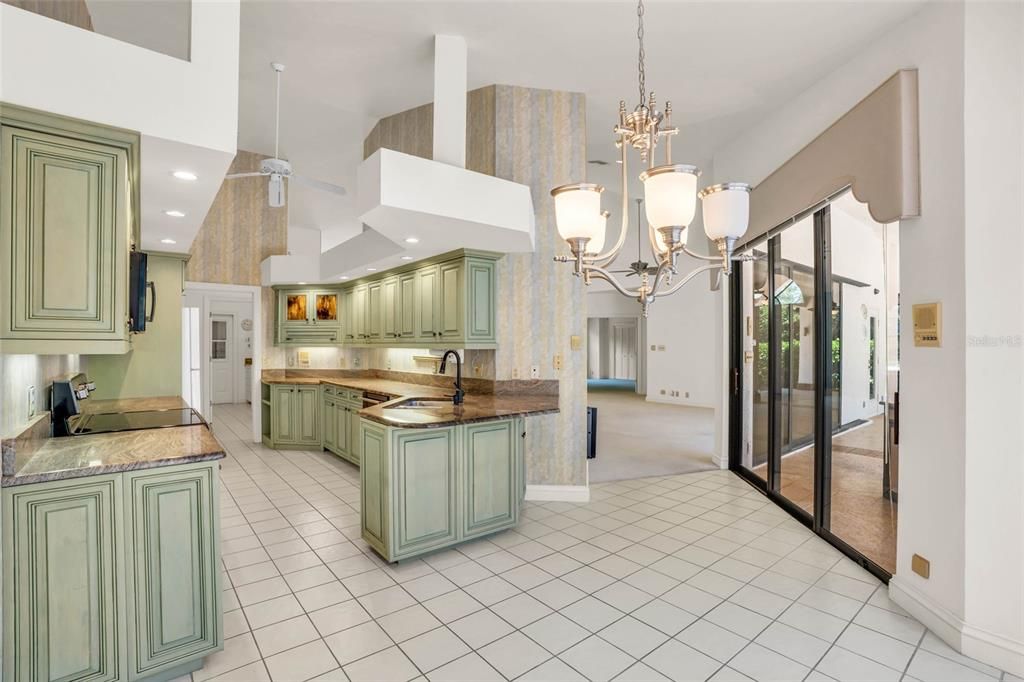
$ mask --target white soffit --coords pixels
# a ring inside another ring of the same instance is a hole
[[[527,186],[462,168],[386,149],[380,149],[359,165],[357,210],[361,221],[397,244],[403,244],[408,237],[414,237],[434,251],[439,252],[461,248],[506,252],[533,252],[535,243],[535,222],[531,192]]]
[[[368,266],[378,270],[382,270],[402,264],[398,258],[405,250],[394,241],[373,230],[369,229],[356,236],[322,253],[320,259],[320,273],[325,282],[344,277],[353,279],[366,275]],[[424,256],[416,255],[417,259]]]

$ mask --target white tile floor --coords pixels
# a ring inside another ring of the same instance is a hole
[[[215,432],[231,454],[224,461],[222,502],[225,647],[192,676],[194,682],[209,680],[582,680],[1017,680],[954,652],[889,600],[884,586],[730,473],[718,471],[595,485],[589,504],[527,503],[518,529],[397,565],[385,565],[359,537],[358,470],[326,453],[272,451],[249,442],[248,406],[217,406]]]

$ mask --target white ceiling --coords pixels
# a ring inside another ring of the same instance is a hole
[[[432,36],[437,33],[464,35],[469,46],[469,88],[496,83],[585,92],[588,100],[588,158],[614,160],[611,132],[620,98],[632,109],[637,99],[635,6],[632,2],[526,1],[441,2],[430,0],[395,2],[327,2],[323,1],[242,2],[239,107],[239,147],[269,155],[273,152],[273,76],[268,62],[281,61],[287,65],[282,88],[281,152],[300,174],[347,186],[350,195],[340,198],[295,184],[289,193],[290,224],[321,228],[325,250],[361,232],[354,209],[356,167],[362,159],[362,141],[377,119],[432,100]],[[677,161],[706,162],[716,147],[830,72],[871,40],[921,7],[923,0],[860,2],[677,2],[649,0],[646,10],[647,83],[661,102],[671,98],[681,134],[674,148]],[[591,180],[614,184],[617,165],[587,167]]]

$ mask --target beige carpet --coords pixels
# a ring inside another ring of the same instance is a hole
[[[686,407],[647,402],[643,397],[630,391],[593,389],[588,392],[588,406],[598,407],[598,427],[597,458],[589,461],[589,476],[591,483],[695,472],[717,468],[711,460],[714,439],[713,410],[709,408]]]

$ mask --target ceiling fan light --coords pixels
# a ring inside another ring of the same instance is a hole
[[[284,181],[282,176],[277,174],[271,174],[268,186],[268,197],[270,206],[276,208],[281,207],[285,205],[285,198]]]
[[[654,229],[673,226],[686,227],[692,222],[696,208],[696,183],[700,172],[695,166],[683,164],[669,164],[648,169],[640,175],[640,180],[644,183],[645,205],[648,222]]]
[[[556,226],[561,237],[567,241],[579,239],[589,239],[591,243],[587,247],[587,251],[597,251],[591,244],[604,244],[606,216],[602,212],[600,206],[600,194],[605,190],[602,186],[590,183],[577,183],[558,187],[550,191],[555,203]]]
[[[704,230],[711,241],[726,239],[737,240],[746,233],[749,221],[750,184],[742,183],[724,183],[705,188],[699,195],[702,201]]]

